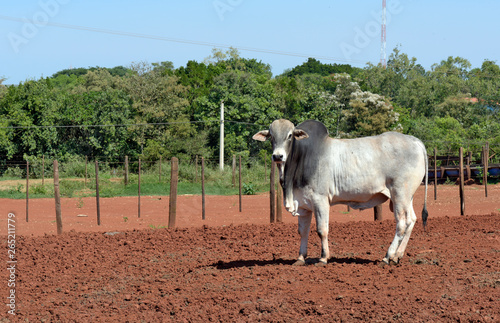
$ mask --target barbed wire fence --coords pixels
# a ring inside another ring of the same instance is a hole
[[[240,213],[242,201],[242,182],[249,182],[258,178],[259,184],[270,186],[270,222],[280,221],[282,203],[278,202],[282,194],[275,180],[270,152],[264,156],[233,155],[224,159],[224,164],[229,166],[222,173],[218,168],[219,158],[205,158],[192,154],[179,161],[176,157],[154,160],[141,160],[140,156],[136,156],[132,159],[127,156],[116,157],[104,156],[80,156],[74,160],[58,163],[56,159],[44,156],[27,156],[22,160],[10,160],[5,156],[0,156],[0,172],[4,177],[26,180],[25,186],[18,183],[12,191],[26,194],[26,221],[29,221],[29,208],[30,192],[52,195],[51,189],[44,189],[45,178],[54,180],[54,194],[58,196],[60,187],[63,192],[68,183],[75,182],[78,187],[77,191],[86,196],[95,195],[99,201],[99,191],[109,190],[101,197],[112,197],[114,193],[109,187],[114,183],[134,186],[131,191],[138,196],[138,214],[140,218],[141,183],[146,184],[157,183],[163,185],[164,194],[172,194],[172,184],[181,180],[204,185],[206,177],[234,188],[233,194],[239,191]],[[494,164],[499,158],[500,144],[489,145],[478,141],[451,142],[440,140],[433,140],[426,143],[430,160],[428,172],[434,167],[434,176],[429,176],[429,182],[437,183],[437,167],[439,163],[442,178],[446,171],[456,171],[462,186],[464,181],[464,157],[457,158],[453,147],[460,147],[460,155],[465,156],[462,146],[466,146],[465,151],[468,178],[473,176],[485,178],[485,192],[487,192],[487,178],[483,175],[488,172],[488,162],[484,163],[491,159],[490,166],[500,168],[500,164]],[[97,125],[53,126],[62,128],[87,127],[165,125],[177,123],[176,122],[168,123]],[[255,123],[236,122],[257,127],[266,127]],[[34,127],[10,127],[14,129],[30,130]],[[100,211],[97,207],[98,225],[100,225]],[[380,219],[381,214],[375,211],[375,220]],[[174,159],[178,164],[175,168],[175,178],[173,163]],[[205,190],[200,188],[198,194],[205,194]],[[36,184],[30,184],[34,179],[39,180]],[[4,186],[0,177],[0,190]],[[438,143],[442,148],[438,151],[436,147]],[[219,122],[217,119],[205,122]],[[175,224],[175,211],[172,220]],[[213,173],[207,175],[207,169]],[[174,191],[177,195],[177,183]],[[56,170],[52,165],[59,165]],[[463,200],[463,192],[459,197]],[[480,171],[475,175],[474,170]],[[446,176],[454,176],[450,173]],[[52,126],[41,126],[46,128]]]
[[[141,157],[142,171],[153,173],[156,169],[161,182],[162,173],[166,174],[169,170],[167,158],[155,160],[144,158],[140,153],[133,157],[125,156],[77,155],[70,161],[60,161],[60,177],[83,177],[87,178],[95,173],[89,163],[98,161],[99,167],[113,177],[119,177],[123,175],[125,163],[128,163],[131,174],[136,174],[138,170],[138,162]],[[488,143],[475,140],[448,141],[437,138],[432,140],[423,141],[427,148],[428,156],[432,159],[434,154],[439,155],[438,166],[456,164],[459,147],[463,147],[466,155],[469,159],[467,164],[481,164],[483,157],[484,146],[488,144],[490,164],[500,163],[500,143]],[[28,175],[33,179],[41,178],[43,183],[45,177],[50,177],[52,173],[52,161],[56,158],[52,156],[33,156],[25,155],[23,159],[10,159],[6,156],[0,156],[0,176],[12,178],[24,178]],[[209,124],[214,123],[218,124],[222,121],[216,119],[200,121],[181,121],[149,123],[78,125],[11,126],[2,126],[0,129],[28,131],[36,129],[67,128],[65,129],[78,128],[129,127],[164,126],[179,124],[187,124],[202,123]],[[271,165],[271,153],[269,150],[265,156],[260,155],[248,155],[248,152],[233,154],[234,156],[225,156],[222,164],[231,166],[234,174],[235,160],[236,156],[242,156],[245,169],[250,169],[255,166],[264,167],[264,177],[266,176],[268,165]],[[197,180],[197,168],[203,156],[185,154],[179,161],[182,167],[188,165],[195,168],[194,175],[181,175],[181,179]],[[262,124],[228,120],[224,120],[225,123],[242,124],[261,129],[269,126]],[[216,168],[216,164],[220,162],[219,158],[204,158],[207,168]],[[28,168],[28,162],[32,166]]]

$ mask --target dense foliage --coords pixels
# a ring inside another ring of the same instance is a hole
[[[189,159],[196,155],[208,158],[218,156],[220,108],[223,101],[225,109],[225,151],[227,160],[234,154],[257,156],[262,147],[251,140],[251,135],[278,118],[286,118],[295,123],[308,119],[317,119],[326,124],[332,136],[352,138],[393,130],[414,135],[422,139],[429,147],[450,150],[462,145],[500,144],[500,66],[486,59],[480,67],[474,69],[466,59],[451,56],[427,70],[396,48],[391,55],[386,68],[369,64],[362,69],[346,65],[324,64],[312,58],[274,78],[269,65],[253,59],[242,58],[235,49],[224,52],[216,49],[204,62],[191,61],[176,69],[171,62],[133,64],[129,67],[101,68],[80,68],[61,71],[50,77],[26,81],[17,85],[3,86],[0,78],[0,158],[3,162],[41,155],[63,159],[85,156],[121,160],[124,155],[151,160],[176,156],[182,159]]]

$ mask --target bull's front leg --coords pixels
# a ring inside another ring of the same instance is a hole
[[[301,239],[299,254],[297,261],[292,265],[304,265],[307,257],[307,253],[308,239],[309,235],[312,216],[312,212],[304,209],[300,209],[298,213],[299,213],[298,220],[298,231],[300,235]]]
[[[329,225],[329,210],[330,206],[328,200],[324,199],[316,202],[315,215],[317,227],[317,232],[321,241],[321,256],[317,265],[321,266],[326,265],[329,258],[330,257],[328,241]]]

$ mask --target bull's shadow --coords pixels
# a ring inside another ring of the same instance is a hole
[[[279,259],[267,260],[238,260],[225,262],[223,261],[219,261],[209,266],[222,270],[235,268],[250,267],[258,266],[275,265],[292,265],[297,260],[293,259],[283,259]],[[359,258],[345,258],[331,257],[328,261],[327,265],[342,264],[377,264],[380,262],[374,260]],[[319,263],[319,258],[308,258],[306,261],[306,265],[313,265]]]
[[[354,257],[349,257],[351,258],[346,257],[340,258],[336,257],[332,257],[328,260],[328,264],[373,264],[375,265],[380,263],[380,261],[376,260],[366,259]]]
[[[257,266],[276,265],[292,265],[296,260],[275,259],[271,260],[240,260],[224,262],[225,261],[219,261],[209,266],[215,267],[221,270],[234,268],[251,267]]]

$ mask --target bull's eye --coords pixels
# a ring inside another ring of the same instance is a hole
[[[292,136],[292,134],[290,133],[287,138],[287,140],[291,140]]]

